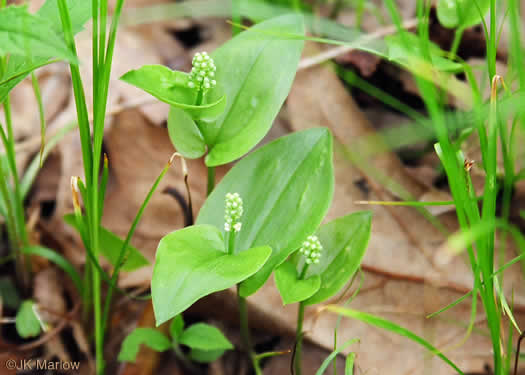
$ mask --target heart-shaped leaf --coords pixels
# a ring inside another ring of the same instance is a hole
[[[196,323],[187,328],[180,337],[179,342],[182,344],[194,349],[209,351],[223,349],[221,350],[233,349],[233,345],[231,343],[222,333],[219,329],[211,325],[203,323]]]
[[[211,166],[222,165],[241,157],[251,149],[266,135],[289,92],[294,77],[304,44],[304,40],[289,37],[289,35],[303,35],[304,31],[303,18],[297,15],[285,15],[261,23],[240,34],[213,52],[212,56],[217,67],[216,76],[217,84],[221,87],[228,98],[225,111],[212,126],[205,126],[201,128],[210,150],[206,158],[206,165]]]
[[[180,71],[173,71],[166,66],[158,65],[145,65],[138,69],[127,72],[120,79],[141,89],[162,101],[172,106],[180,108],[187,112],[194,120],[211,121],[215,119],[223,113],[227,102],[226,96],[220,93],[218,89],[211,90],[210,93],[215,93],[213,101],[209,101],[210,95],[204,96],[204,103],[201,105],[195,105],[197,98],[197,91],[188,87],[190,79],[188,74]]]
[[[305,304],[310,305],[320,303],[335,295],[351,278],[357,270],[365,253],[370,236],[371,228],[371,212],[366,211],[350,214],[332,221],[320,227],[316,234],[324,248],[319,263],[310,265],[306,273],[307,277],[311,275],[320,275],[321,279],[321,286],[315,294],[305,301]]]
[[[190,353],[190,357],[192,361],[203,363],[209,363],[214,361],[220,357],[226,351],[223,349],[211,350],[207,351],[198,349],[191,349]]]
[[[231,343],[222,333],[218,328],[204,323],[197,323],[186,329],[180,338],[180,343],[191,348],[190,357],[193,361],[204,363],[209,363],[214,361],[221,356],[226,350],[233,349],[233,345]]]
[[[326,128],[315,128],[285,136],[262,147],[238,162],[226,175],[208,198],[202,208],[197,219],[197,224],[211,224],[219,228],[224,228],[224,199],[228,192],[238,192],[244,201],[244,214],[242,218],[242,230],[236,235],[235,252],[257,246],[269,245],[273,250],[269,260],[258,272],[241,284],[240,293],[245,297],[255,293],[266,281],[274,269],[284,261],[294,250],[298,249],[304,239],[315,231],[324,217],[329,207],[333,196],[334,182],[332,155],[332,136]]]
[[[138,328],[131,332],[123,341],[118,358],[119,361],[127,361],[134,362],[135,360],[141,345],[145,345],[150,348],[158,352],[162,352],[171,348],[171,342],[164,334],[152,328],[142,327],[143,328]]]
[[[271,248],[267,246],[257,247],[232,255],[226,253],[223,236],[216,227],[208,225],[197,225],[173,232],[162,238],[157,249],[156,258],[151,285],[153,304],[157,326],[176,315],[182,312],[199,299],[212,293],[229,288],[257,272],[270,256]]]
[[[283,305],[300,302],[312,296],[320,287],[321,282],[319,277],[317,274],[306,279],[300,279],[295,265],[292,262],[286,261],[276,268],[274,274],[275,282],[283,301]]]
[[[487,12],[490,6],[490,0],[439,0],[437,7],[437,16],[439,21],[444,27],[451,28],[467,28],[479,24],[484,16]]]
[[[167,123],[170,140],[180,154],[181,153],[185,158],[193,159],[201,157],[206,151],[206,143],[196,123],[187,112],[180,108],[171,106]]]

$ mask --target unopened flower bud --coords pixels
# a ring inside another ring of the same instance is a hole
[[[300,253],[304,255],[306,264],[314,264],[319,263],[319,261],[323,248],[317,236],[313,235],[307,237],[307,239],[303,242],[302,246],[299,250]]]
[[[216,81],[209,79],[215,76],[216,67],[213,60],[205,51],[201,53],[196,53],[192,61],[192,69],[190,73],[190,80],[188,83],[188,87],[193,89],[202,90],[205,92],[211,88],[216,86]]]
[[[240,220],[243,214],[243,203],[242,199],[238,193],[227,193],[225,197],[225,215],[224,217],[225,221],[224,228],[226,232],[230,232],[232,229],[236,232],[240,232],[242,224]]]

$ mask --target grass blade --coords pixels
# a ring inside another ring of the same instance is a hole
[[[390,321],[370,314],[347,308],[343,308],[335,305],[328,305],[323,309],[354,319],[359,320],[370,325],[392,332],[405,337],[415,342],[429,350],[431,353],[435,354],[460,374],[464,375],[464,373],[447,357],[431,344],[422,338],[410,331]],[[317,375],[323,374],[318,372]]]

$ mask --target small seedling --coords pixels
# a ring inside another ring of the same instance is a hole
[[[321,226],[314,235],[308,236],[299,249],[277,268],[274,275],[277,287],[281,295],[284,304],[299,303],[296,331],[296,345],[294,363],[295,374],[300,375],[302,372],[301,361],[303,334],[303,321],[306,306],[322,303],[341,291],[358,269],[367,247],[371,229],[371,212],[364,211],[354,213],[331,221]]]
[[[233,349],[233,346],[227,338],[214,326],[203,323],[197,323],[185,328],[182,315],[178,315],[172,319],[170,326],[170,338],[157,330],[150,328],[138,328],[133,331],[127,336],[122,345],[118,359],[121,361],[135,361],[140,345],[144,344],[154,350],[160,352],[166,351],[172,349],[180,360],[190,369],[195,368],[192,362],[203,363],[207,363],[212,362],[219,358],[227,350]],[[189,348],[189,354],[184,348]]]

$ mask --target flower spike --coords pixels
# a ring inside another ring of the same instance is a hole
[[[192,61],[192,69],[190,73],[190,80],[188,83],[188,87],[197,89],[198,90],[202,90],[205,92],[212,88],[216,86],[216,80],[214,79],[215,75],[216,67],[213,60],[205,51],[201,53],[196,53]]]
[[[302,246],[298,251],[305,256],[306,264],[315,264],[319,263],[319,261],[323,248],[317,236],[313,235],[307,237],[307,239],[303,242]]]
[[[242,224],[240,221],[240,219],[243,214],[243,201],[238,193],[227,193],[225,197],[225,221],[224,228],[226,232],[230,232],[232,229],[236,232],[240,232]]]

